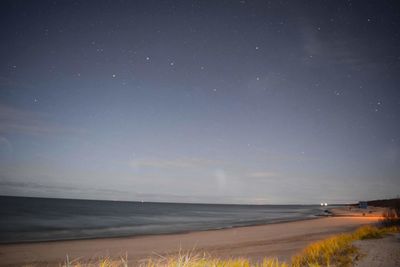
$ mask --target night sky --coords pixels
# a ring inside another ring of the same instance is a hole
[[[0,1],[0,195],[151,201],[225,203],[343,203],[367,199],[396,197],[400,189],[400,6],[398,1],[102,1]]]

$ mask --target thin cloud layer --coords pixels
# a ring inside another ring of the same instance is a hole
[[[0,134],[13,134],[36,135],[63,134],[76,134],[85,132],[82,129],[70,128],[63,126],[58,123],[54,123],[51,119],[54,119],[48,114],[39,112],[31,111],[13,107],[8,105],[0,104]]]

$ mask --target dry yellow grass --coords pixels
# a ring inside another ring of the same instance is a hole
[[[189,253],[184,253],[177,256],[163,257],[155,259],[147,259],[138,264],[128,264],[127,260],[122,258],[114,260],[107,258],[100,259],[96,261],[84,263],[79,262],[67,261],[60,265],[62,267],[125,267],[138,265],[140,267],[289,267],[289,265],[285,263],[279,262],[279,260],[274,258],[265,258],[262,262],[256,263],[251,263],[247,258],[223,259],[219,259],[197,254],[193,255]]]
[[[357,240],[376,238],[380,238],[389,233],[399,231],[398,227],[390,227],[380,228],[373,226],[364,226],[349,234],[340,234],[312,244],[305,248],[302,253],[292,258],[292,267],[325,266],[351,266],[357,253],[357,248],[352,243]]]
[[[242,258],[230,259],[224,260],[216,258],[200,257],[196,256],[192,258],[184,256],[182,257],[170,258],[162,260],[151,260],[141,265],[141,267],[287,267],[289,266],[285,263],[280,262],[276,259],[265,259],[259,263],[251,263],[248,259]]]
[[[351,244],[354,240],[351,234],[341,234],[312,244],[305,248],[301,254],[292,258],[292,267],[311,266],[330,266],[334,265],[341,266],[349,266],[352,261],[352,257],[357,251],[355,247]]]

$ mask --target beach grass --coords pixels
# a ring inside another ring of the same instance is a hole
[[[161,260],[151,260],[144,263],[139,266],[144,267],[289,267],[289,265],[283,262],[279,262],[279,260],[274,258],[266,258],[262,261],[258,263],[253,263],[248,259],[244,258],[226,259],[211,258],[207,257],[197,256],[192,257],[182,256],[173,257]]]
[[[128,264],[127,260],[123,258],[118,259],[104,258],[92,262],[82,263],[78,261],[74,262],[66,262],[59,267],[126,267],[130,266],[149,267],[289,267],[288,263],[282,262],[275,258],[265,258],[262,262],[254,263],[249,260],[250,259],[242,258],[222,259],[210,257],[205,255],[186,253],[181,253],[177,256],[162,257],[155,259],[149,259],[143,260],[138,264]]]
[[[347,234],[341,234],[333,236],[324,240],[313,243],[304,249],[300,254],[293,257],[291,265],[294,267],[319,266],[352,266],[352,264],[358,255],[358,250],[353,244],[354,241],[368,239],[381,238],[390,233],[399,232],[399,227],[378,227],[369,225],[358,228],[355,232]]]
[[[151,267],[290,267],[310,267],[333,266],[352,266],[359,255],[357,248],[353,244],[354,241],[368,239],[385,237],[389,233],[400,232],[399,226],[386,227],[364,226],[351,233],[339,234],[311,244],[305,248],[302,252],[292,258],[291,263],[282,262],[275,258],[265,258],[260,262],[253,262],[249,259],[245,258],[219,259],[208,255],[196,253],[192,251],[186,252],[180,252],[177,254],[164,256],[159,255],[155,258],[144,259],[138,263],[132,263],[128,264],[128,256],[119,259],[103,258],[92,262],[82,263],[78,261],[69,261],[67,256],[66,261],[59,266],[64,267],[126,267],[130,266]]]

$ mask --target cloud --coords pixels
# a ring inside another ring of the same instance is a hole
[[[265,171],[262,171],[258,172],[253,172],[248,174],[247,176],[251,178],[270,178],[277,177],[280,175],[276,172]]]
[[[155,158],[151,159],[136,159],[129,161],[129,165],[134,168],[151,168],[164,169],[166,168],[171,169],[190,168],[201,167],[209,165],[213,163],[213,161],[205,159],[191,158],[164,159],[160,159]]]
[[[303,20],[298,24],[300,28],[299,29],[301,36],[304,53],[304,57],[307,62],[313,62],[309,59],[317,60],[320,59],[330,63],[344,65],[351,69],[357,69],[361,67],[373,67],[376,60],[371,54],[372,51],[366,50],[364,44],[359,42],[360,40],[344,31],[329,35],[325,33],[323,28],[319,28],[309,21]]]
[[[132,160],[129,165],[135,168],[184,168],[193,167],[192,163],[186,160],[176,159],[172,160],[160,159],[144,159],[140,160]]]
[[[38,112],[25,110],[13,107],[8,105],[0,104],[0,133],[5,134],[15,134],[38,135],[57,134],[61,134],[80,133],[84,132],[83,130],[74,128],[70,128],[54,123],[50,122],[51,117],[49,114]]]
[[[10,195],[22,193],[39,193],[40,195],[53,194],[53,193],[60,194],[64,194],[67,198],[71,194],[78,194],[80,197],[89,195],[90,196],[95,196],[94,198],[99,195],[103,196],[119,196],[126,197],[135,193],[131,190],[123,190],[104,188],[83,187],[80,185],[76,185],[54,184],[29,181],[11,181],[2,179],[4,180],[0,180],[0,194]]]
[[[77,188],[75,187],[68,186],[62,185],[53,185],[47,184],[47,185],[39,183],[27,181],[15,181],[1,180],[0,183],[0,187],[4,188],[8,187],[9,188],[26,188],[35,189],[50,190],[54,189],[61,190],[74,190]]]
[[[223,194],[222,195],[220,191],[218,194],[214,194],[202,193],[186,195],[184,194],[156,193],[139,193],[134,196],[138,198],[136,200],[150,201],[161,202],[165,202],[192,203],[207,203],[230,204],[267,204],[272,202],[269,198],[261,197],[229,195],[230,194]]]

